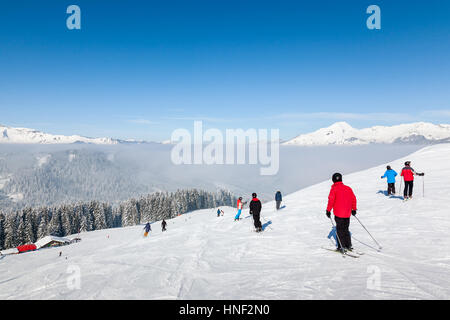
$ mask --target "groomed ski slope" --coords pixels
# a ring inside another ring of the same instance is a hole
[[[352,187],[358,199],[358,216],[383,247],[381,253],[355,240],[375,247],[374,243],[353,217],[351,224],[354,247],[366,253],[359,258],[343,257],[339,254],[321,249],[331,243],[326,237],[331,227],[330,220],[324,215],[331,180],[283,197],[285,208],[276,213],[273,202],[263,204],[262,223],[266,226],[263,234],[252,233],[252,222],[246,206],[241,222],[232,221],[236,210],[224,207],[225,216],[217,218],[215,209],[197,211],[168,221],[167,232],[161,234],[159,222],[152,224],[153,232],[149,238],[142,238],[142,226],[97,231],[81,234],[82,242],[63,247],[4,257],[0,262],[0,299],[450,299],[450,214],[449,210],[450,178],[450,144],[427,147],[407,157],[390,163],[398,173],[407,159],[418,172],[425,171],[426,195],[422,197],[422,177],[416,177],[414,199],[406,202],[394,197],[390,198],[379,192],[386,189],[386,181],[379,178],[385,172],[385,165],[345,176],[344,183]],[[80,269],[80,289],[70,289],[67,284],[72,266]]]

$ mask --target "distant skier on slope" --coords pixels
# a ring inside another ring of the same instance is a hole
[[[403,176],[404,180],[405,187],[404,188],[404,200],[407,200],[412,198],[414,179],[414,175],[423,176],[424,176],[424,173],[416,173],[414,169],[410,166],[411,162],[410,161],[406,161],[405,163],[405,167],[402,169],[401,176]]]
[[[236,215],[234,221],[238,221],[240,217],[242,210],[244,204],[245,206],[246,202],[242,202],[242,197],[239,197],[238,201],[237,202],[237,208],[238,210]]]
[[[350,219],[350,215],[356,215],[357,207],[357,201],[352,189],[342,183],[342,175],[339,173],[334,173],[332,177],[333,184],[329,194],[326,212],[327,217],[331,219],[331,209],[335,217],[338,242],[338,250],[352,250],[351,236],[349,231]]]
[[[166,226],[167,224],[165,220],[163,219],[162,223],[161,224],[162,228],[162,232],[166,231]]]
[[[257,197],[257,193],[253,193],[252,195],[252,199],[249,206],[249,210],[251,215],[253,216],[254,224],[257,233],[262,231],[262,225],[260,219],[260,214],[262,207],[262,205],[260,201]]]
[[[218,209],[217,212],[217,216],[218,218],[221,214],[223,216],[224,213],[222,209],[221,211],[219,207]]]
[[[279,210],[281,205],[282,199],[282,195],[280,191],[277,191],[275,195],[276,207],[277,210]]]
[[[388,188],[387,190],[388,194],[389,195],[394,194],[396,193],[395,188],[395,177],[397,176],[397,172],[394,170],[388,165],[386,170],[383,176],[381,176],[381,179],[386,178],[387,178]]]
[[[144,233],[144,237],[147,237],[149,232],[151,231],[151,226],[149,222],[148,221],[144,228],[145,232]]]

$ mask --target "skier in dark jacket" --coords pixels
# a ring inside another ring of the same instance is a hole
[[[150,230],[151,232],[151,226],[149,222],[147,222],[144,228],[145,231],[144,236],[146,237],[148,234]]]
[[[357,207],[357,200],[351,188],[343,184],[342,179],[342,175],[339,173],[335,173],[332,177],[333,184],[330,191],[326,213],[327,217],[331,219],[331,209],[335,217],[338,243],[338,250],[352,250],[351,236],[349,231],[350,219],[351,215],[356,215]]]
[[[257,194],[253,192],[252,196],[252,200],[249,205],[250,213],[253,216],[254,224],[257,233],[262,231],[262,225],[260,219],[260,214],[262,207],[262,205],[259,199],[257,198]]]
[[[280,207],[282,200],[282,195],[280,191],[277,191],[275,195],[276,207],[277,210],[281,209],[280,208]]]
[[[416,173],[414,169],[410,166],[411,161],[406,161],[405,163],[405,167],[403,168],[401,172],[401,176],[403,176],[405,185],[404,192],[404,200],[407,200],[412,198],[414,175],[423,176],[424,176],[424,173]]]
[[[162,228],[162,232],[166,231],[166,226],[167,224],[165,220],[163,219],[162,223],[161,224]]]

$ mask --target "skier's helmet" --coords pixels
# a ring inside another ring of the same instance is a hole
[[[406,161],[405,164],[405,166],[409,166],[411,162],[410,161]]]
[[[257,194],[256,193],[252,193],[252,197],[255,198],[257,197]]]
[[[391,166],[388,165],[387,168],[387,170],[391,170]]]
[[[332,177],[332,179],[333,183],[340,182],[342,182],[342,175],[339,173],[334,173]]]
[[[239,197],[239,200],[242,200],[242,197]]]

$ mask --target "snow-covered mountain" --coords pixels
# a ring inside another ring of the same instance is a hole
[[[93,138],[76,135],[72,135],[68,136],[64,135],[55,135],[42,132],[34,129],[24,128],[17,128],[4,126],[0,124],[0,143],[21,144],[63,144],[82,143],[102,145],[131,144],[148,143],[145,141],[140,141],[131,139],[127,140],[114,139],[106,137],[100,138]]]
[[[108,138],[92,138],[75,135],[68,136],[62,135],[55,135],[46,133],[32,129],[26,128],[16,128],[4,126],[0,125],[0,143],[33,144],[61,144],[84,143],[95,144],[110,145],[119,143],[119,140]]]
[[[314,132],[300,135],[295,138],[283,143],[285,145],[312,146],[337,145],[355,145],[370,144],[415,143],[437,143],[450,142],[450,125],[446,124],[434,125],[436,124],[422,122],[389,126],[377,126],[361,129],[354,128],[345,122],[337,122],[329,127],[320,129]]]
[[[358,218],[383,247],[380,252],[371,238],[355,218],[351,217],[350,228],[355,249],[366,253],[359,258],[342,258],[340,254],[324,250],[322,246],[331,245],[327,237],[332,222],[324,215],[331,179],[283,197],[284,208],[277,212],[273,201],[263,204],[261,219],[265,231],[261,234],[254,233],[251,216],[245,208],[240,222],[233,222],[236,208],[222,207],[225,216],[216,217],[216,208],[197,211],[168,220],[167,231],[161,233],[160,222],[155,222],[149,237],[143,239],[141,226],[93,231],[80,234],[81,242],[62,247],[43,249],[23,254],[3,256],[0,263],[0,299],[227,299],[231,300],[248,299],[450,299],[450,293],[450,248],[448,202],[450,171],[450,144],[441,144],[427,147],[413,154],[388,163],[398,171],[406,160],[410,160],[417,171],[424,171],[426,180],[422,186],[422,177],[417,177],[413,200],[404,202],[397,196],[385,196],[386,181],[379,178],[386,169],[386,164],[344,176],[344,183],[352,187],[358,199]]]

